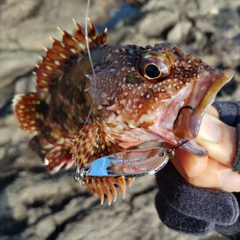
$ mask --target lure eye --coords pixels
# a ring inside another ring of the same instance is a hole
[[[162,73],[158,66],[154,64],[150,64],[146,65],[146,66],[144,70],[144,73],[145,77],[149,78],[150,79],[155,79],[161,77]]]

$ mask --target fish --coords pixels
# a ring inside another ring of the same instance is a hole
[[[34,135],[29,142],[29,147],[40,156],[49,173],[55,173],[64,167],[68,170],[74,163],[78,170],[96,159],[115,153],[123,152],[127,149],[137,149],[140,144],[147,142],[164,142],[175,146],[184,142],[181,147],[194,155],[202,156],[206,154],[206,150],[196,144],[196,139],[203,116],[214,100],[218,92],[233,76],[234,72],[229,69],[222,70],[210,66],[199,58],[190,54],[185,55],[177,45],[169,43],[160,43],[143,47],[135,45],[107,45],[107,28],[100,35],[91,21],[89,19],[89,30],[86,34],[84,30],[75,20],[76,31],[73,35],[59,28],[62,34],[62,41],[52,38],[52,48],[45,48],[46,55],[41,58],[41,62],[36,73],[36,90],[23,95],[16,95],[13,100],[13,108],[19,127],[23,130]],[[84,185],[100,198],[102,204],[106,195],[109,204],[117,199],[117,185],[121,190],[124,197],[127,183],[131,184],[132,178],[120,177],[87,177],[82,179]],[[88,49],[91,55],[89,59]]]

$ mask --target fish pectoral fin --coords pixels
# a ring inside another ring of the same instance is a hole
[[[109,135],[102,131],[100,127],[95,123],[91,124],[89,124],[80,129],[76,136],[74,137],[73,142],[72,150],[71,151],[73,155],[73,158],[78,168],[81,168],[86,164],[100,157],[108,155],[117,152],[122,151],[122,148],[120,147],[115,143],[113,139],[111,139]]]
[[[73,158],[79,171],[82,168],[87,164],[98,158],[114,153],[123,151],[123,149],[115,143],[113,139],[104,132],[101,129],[96,123],[86,125],[82,128],[80,130],[73,140],[74,142],[71,152],[72,152]],[[110,205],[113,199],[114,202],[117,198],[117,192],[115,186],[119,186],[124,196],[125,196],[126,186],[126,181],[124,177],[115,178],[113,177],[87,177],[82,180],[86,186],[88,188],[96,195],[100,197],[101,205],[104,201],[104,195],[106,195],[108,199],[108,204]],[[131,179],[129,179],[129,183],[131,183]]]

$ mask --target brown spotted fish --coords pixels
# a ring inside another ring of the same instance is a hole
[[[52,38],[53,45],[51,49],[46,49],[46,55],[39,66],[36,75],[36,91],[23,95],[16,96],[14,100],[14,111],[21,130],[36,134],[30,141],[29,146],[40,155],[48,171],[54,173],[64,166],[68,168],[74,163],[79,170],[87,163],[104,156],[123,151],[127,148],[131,148],[145,142],[166,142],[175,146],[184,141],[190,140],[182,146],[188,151],[199,156],[206,154],[205,150],[195,143],[202,117],[223,85],[232,79],[233,70],[222,70],[211,67],[198,58],[192,55],[186,55],[175,45],[164,43],[153,46],[139,47],[134,45],[118,46],[107,46],[107,30],[100,35],[89,20],[88,42],[94,71],[93,72],[87,51],[84,29],[75,22],[77,30],[74,36],[61,29],[63,37],[62,42]],[[87,177],[84,181],[87,188],[100,197],[102,203],[106,194],[109,203],[117,198],[116,184],[125,195],[126,181],[124,176],[119,177]]]

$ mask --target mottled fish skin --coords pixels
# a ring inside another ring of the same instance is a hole
[[[209,107],[220,88],[233,77],[233,71],[229,70],[222,71],[209,66],[200,59],[192,55],[185,55],[177,46],[166,43],[143,47],[133,45],[121,46],[110,46],[106,44],[107,36],[106,29],[100,36],[93,25],[89,20],[90,26],[88,36],[94,74],[91,68],[85,42],[85,34],[83,28],[75,22],[77,29],[74,37],[62,29],[63,41],[52,39],[53,45],[51,49],[46,49],[46,54],[38,68],[36,75],[36,92],[31,92],[26,95],[19,95],[14,98],[14,111],[20,127],[24,130],[35,135],[29,142],[30,147],[40,155],[49,171],[53,173],[65,165],[68,169],[74,162],[80,170],[85,164],[103,156],[122,151],[128,147],[134,146],[147,141],[164,142],[176,145],[185,140],[191,140],[183,146],[190,152],[200,155],[206,153],[193,141],[197,136],[202,117]],[[109,204],[117,199],[116,184],[120,187],[124,196],[126,187],[125,178],[101,177],[89,177],[84,180],[85,185],[104,201],[104,195],[107,196]],[[130,184],[132,179],[128,179]]]

